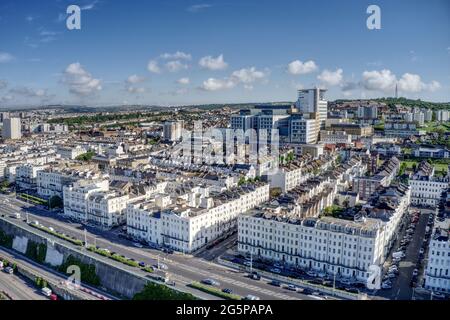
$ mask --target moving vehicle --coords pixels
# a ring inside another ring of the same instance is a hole
[[[46,287],[45,287],[41,289],[41,293],[48,297],[50,297],[52,294],[52,290]]]
[[[138,248],[143,248],[143,245],[137,242],[134,242],[133,245]]]
[[[281,273],[281,269],[277,268],[271,268],[270,271],[274,273],[278,273],[277,274]]]
[[[277,287],[280,287],[281,285],[280,281],[276,280],[271,280],[273,281],[269,282],[269,284]]]
[[[260,280],[261,278],[261,276],[255,272],[256,273],[249,274],[249,278],[255,280]]]
[[[220,283],[212,279],[206,279],[202,280],[202,283],[205,284],[213,286],[220,286]]]
[[[294,285],[288,285],[286,288],[291,291],[297,291],[297,287]]]
[[[5,268],[4,271],[9,274],[13,274],[14,272],[13,268],[12,268],[8,266],[8,267]]]
[[[252,295],[248,294],[250,295],[245,296],[244,299],[245,300],[260,300],[260,298],[256,296]]]

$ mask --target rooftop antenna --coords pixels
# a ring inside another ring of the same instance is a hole
[[[398,83],[396,83],[395,90],[395,98],[398,99]]]

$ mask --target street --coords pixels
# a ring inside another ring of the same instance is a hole
[[[264,300],[283,299],[287,300],[298,299],[311,299],[310,297],[284,289],[271,286],[268,279],[261,279],[261,281],[255,281],[245,277],[245,273],[228,268],[209,261],[183,254],[166,254],[154,249],[133,247],[132,242],[118,237],[117,232],[102,231],[94,228],[87,227],[86,239],[89,244],[95,245],[147,264],[152,265],[162,262],[168,266],[169,278],[179,285],[185,286],[193,282],[209,278],[213,279],[221,283],[221,288],[229,288],[236,294],[243,296],[250,294],[255,295]],[[83,240],[85,236],[84,227],[78,223],[71,223],[57,215],[21,202],[15,199],[8,198],[7,204],[0,207],[0,213],[6,214],[7,219],[27,228],[31,228],[23,220],[28,212],[29,221],[37,220],[42,224],[48,227],[53,227],[55,230],[77,238]],[[139,269],[121,265],[121,268],[146,276],[147,274]],[[22,213],[22,219],[8,217],[18,212]],[[63,241],[65,245],[73,247],[62,240],[55,240],[59,242]],[[6,200],[6,196],[1,195],[0,199]],[[101,261],[103,256],[96,255]],[[36,228],[34,232],[41,233]],[[209,295],[209,299],[213,298]]]
[[[48,300],[48,298],[41,294],[37,288],[31,283],[27,280],[20,276],[16,275],[8,274],[4,271],[0,271],[0,293],[5,296],[6,292],[13,300]]]

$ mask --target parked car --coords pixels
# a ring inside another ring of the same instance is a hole
[[[424,248],[420,248],[419,253],[420,254],[424,254]]]
[[[249,278],[255,280],[260,280],[261,278],[261,276],[260,275],[256,273],[251,273],[253,274],[249,274]]]
[[[147,265],[143,262],[140,262],[139,265],[140,267],[144,267]]]
[[[174,252],[172,249],[168,248],[164,248],[161,250],[165,253],[169,254],[173,254]]]
[[[256,296],[252,295],[248,295],[244,297],[244,300],[260,300],[260,298]]]
[[[311,277],[317,277],[317,273],[313,271],[309,270],[311,271],[307,271],[306,274]]]
[[[274,273],[278,273],[277,274],[281,273],[281,270],[278,268],[271,268],[270,271]]]
[[[385,281],[381,284],[381,288],[384,289],[391,289],[392,287],[392,283],[389,281]]]
[[[223,290],[222,288],[222,292],[229,294],[232,294],[232,290],[228,288],[224,288]]]
[[[43,294],[48,297],[50,297],[52,294],[52,290],[46,287],[45,287],[41,289],[42,294]]]
[[[419,270],[418,269],[414,269],[413,272],[413,277],[416,276],[418,276]]]

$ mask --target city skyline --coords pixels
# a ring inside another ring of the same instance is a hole
[[[381,30],[369,30],[366,25],[368,1],[348,1],[341,3],[302,1],[257,1],[237,2],[207,1],[135,2],[132,6],[123,1],[80,1],[82,30],[67,30],[66,25],[66,9],[70,2],[61,0],[41,3],[4,1],[0,9],[0,108],[11,106],[34,106],[42,104],[83,104],[92,106],[125,104],[174,105],[271,101],[295,101],[297,89],[317,86],[328,89],[327,96],[329,100],[344,98],[356,99],[394,96],[397,86],[400,97],[440,102],[450,102],[450,53],[449,2],[436,0],[426,3],[415,1],[376,1],[381,10]]]

